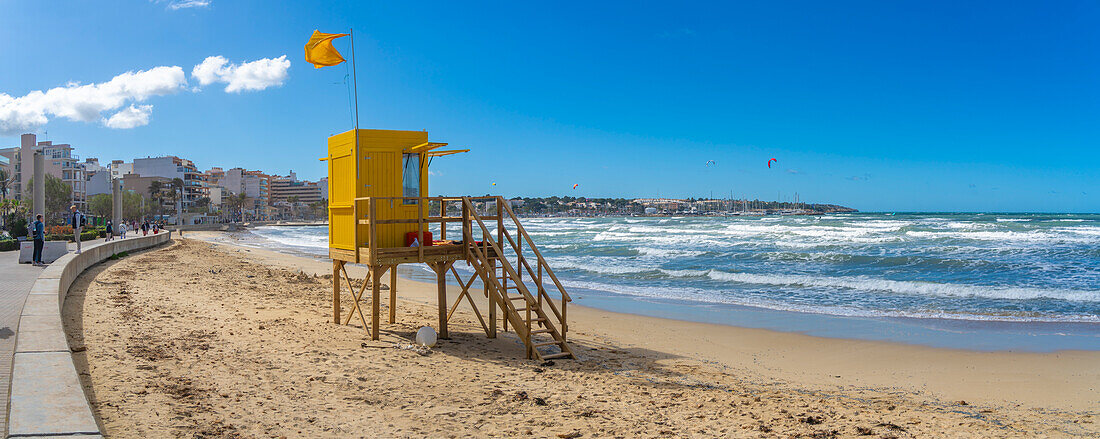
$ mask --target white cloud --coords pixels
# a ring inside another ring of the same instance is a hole
[[[208,85],[217,82],[228,84],[225,88],[225,92],[238,93],[244,91],[262,90],[274,86],[282,85],[287,77],[287,71],[290,66],[290,61],[284,55],[277,58],[265,58],[254,61],[237,64],[230,63],[227,59],[221,56],[212,56],[207,58],[201,63],[195,66],[192,71],[192,77],[198,80],[201,85]]]
[[[171,10],[176,10],[192,8],[203,8],[207,7],[211,4],[211,0],[167,0],[167,8]]]
[[[131,104],[128,108],[119,111],[103,122],[107,127],[117,129],[128,129],[146,125],[148,124],[152,109],[152,105],[143,105],[135,106]]]
[[[75,121],[90,122],[101,121],[106,124],[118,117],[112,128],[123,128],[125,124],[141,122],[140,126],[147,123],[151,106],[144,105],[133,108],[132,103],[144,101],[150,97],[173,94],[185,88],[187,83],[183,69],[178,66],[162,66],[143,71],[123,73],[106,82],[82,85],[74,82],[44,91],[33,91],[21,97],[14,97],[0,92],[0,134],[11,135],[31,131],[47,123],[50,117],[60,117]],[[132,107],[117,113],[109,120],[103,118],[102,113],[119,109],[128,104]]]
[[[194,67],[191,74],[193,78],[197,79],[201,85],[208,85],[215,82],[219,79],[219,72],[226,70],[224,65],[228,64],[228,60],[221,56],[212,56],[207,58],[202,62]]]
[[[199,87],[190,87],[183,69],[178,66],[161,66],[141,71],[123,73],[106,82],[91,84],[70,83],[44,91],[36,90],[17,97],[0,92],[0,135],[13,135],[33,131],[57,117],[84,122],[100,122],[111,128],[126,129],[148,124],[152,109],[152,105],[136,105],[151,97],[174,94],[187,89],[198,91]],[[287,79],[290,62],[285,55],[277,58],[266,58],[239,64],[230,63],[226,58],[219,56],[208,57],[193,69],[192,75],[201,86],[217,83],[226,83],[225,91],[233,93],[261,90],[282,84]],[[105,119],[104,113],[114,113]]]

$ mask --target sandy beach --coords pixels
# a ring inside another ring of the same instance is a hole
[[[544,364],[524,359],[522,343],[510,332],[488,340],[466,305],[460,308],[450,326],[452,337],[428,352],[410,345],[417,327],[435,324],[435,286],[401,279],[396,324],[382,323],[381,341],[373,342],[359,325],[339,326],[331,324],[331,265],[326,261],[207,241],[218,232],[187,232],[186,238],[163,248],[124,257],[89,269],[73,286],[62,312],[79,372],[98,418],[110,437],[853,437],[1086,437],[1100,434],[1100,353],[1072,351],[1049,353],[979,352],[830,338],[620,314],[577,306],[570,306],[570,342],[580,358]],[[361,278],[366,270],[356,266],[351,274]]]

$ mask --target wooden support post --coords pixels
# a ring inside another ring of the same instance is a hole
[[[333,260],[333,320],[334,324],[340,324],[341,308],[340,298],[341,286],[340,271],[345,261],[337,260]]]
[[[439,239],[442,241],[446,241],[447,227],[447,221],[441,221],[440,226],[440,234]],[[440,211],[439,218],[446,218],[446,205],[443,199],[440,198]]]
[[[448,266],[448,262],[437,262],[434,267],[437,275],[437,285],[439,321],[439,337],[443,339],[449,339],[447,310],[446,271]]]
[[[417,239],[418,244],[417,248],[418,262],[424,262],[423,248],[429,244],[424,242],[424,230],[423,215],[425,206],[417,199]]]
[[[497,230],[497,236],[496,240],[497,244],[500,249],[500,254],[496,255],[501,261],[501,274],[499,282],[502,286],[501,295],[501,313],[503,317],[502,325],[503,331],[507,332],[508,328],[508,322],[506,304],[510,299],[508,297],[508,277],[506,274],[504,266],[508,263],[504,251],[504,228],[502,216],[504,198],[498,196],[496,200]],[[495,269],[493,275],[496,276]]]
[[[489,300],[489,306],[488,310],[489,318],[489,322],[488,326],[490,332],[487,338],[496,338],[497,332],[497,324],[496,320],[498,303],[494,300],[496,293],[490,282],[487,279],[484,283],[484,288]],[[496,266],[494,260],[490,259],[488,261],[489,274],[486,277],[496,276]]]
[[[368,198],[368,214],[371,220],[368,233],[368,263],[373,265],[377,259],[377,229],[375,221],[377,219],[375,198]]]
[[[379,340],[380,301],[380,281],[383,270],[383,266],[372,266],[370,275],[372,292],[372,324],[371,334],[372,340]]]
[[[468,203],[468,199],[463,199],[462,210],[462,234],[464,253],[464,258],[468,261],[472,260],[470,246],[474,245],[472,234],[472,225],[470,222],[470,218],[469,211],[467,207]]]
[[[397,265],[395,265],[390,268],[390,278],[389,293],[390,291],[389,323],[394,324],[396,319],[397,297],[397,284],[398,280],[397,271]]]

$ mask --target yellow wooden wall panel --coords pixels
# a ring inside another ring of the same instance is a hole
[[[402,197],[402,151],[428,142],[428,133],[420,131],[376,130],[360,130],[356,133],[350,131],[329,137],[330,158],[346,152],[353,152],[346,160],[339,158],[329,160],[330,222],[330,247],[354,249],[354,228],[359,227],[359,246],[368,246],[369,228],[365,225],[359,226],[348,210],[339,206],[350,205],[352,199],[358,197]],[[378,200],[376,204],[376,219],[416,219],[418,207],[427,215],[426,205],[407,205],[398,200]],[[416,224],[378,225],[378,247],[403,247],[405,233],[417,230]],[[420,154],[420,196],[427,196],[428,188],[426,154]],[[367,203],[360,202],[360,217],[365,217],[368,207]],[[358,135],[358,151],[354,151],[354,135]],[[359,167],[358,178],[355,171],[356,163]]]

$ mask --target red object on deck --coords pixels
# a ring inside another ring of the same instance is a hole
[[[433,241],[432,232],[428,231],[423,231],[423,241],[418,245],[429,246],[433,246]],[[407,247],[411,247],[414,241],[418,240],[418,232],[415,231],[411,232],[407,232],[405,242]]]

